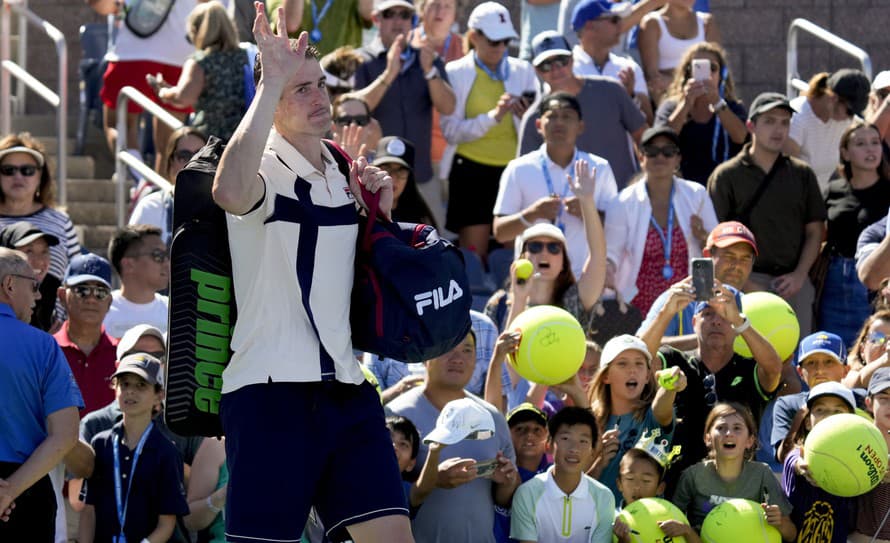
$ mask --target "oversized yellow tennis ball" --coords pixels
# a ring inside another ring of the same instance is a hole
[[[800,328],[795,312],[787,302],[779,296],[768,292],[753,292],[745,294],[741,297],[742,311],[749,319],[753,328],[772,344],[782,360],[788,359],[796,350],[800,334]],[[735,338],[734,350],[737,354],[749,358],[753,357],[748,345],[741,335]]]
[[[622,520],[629,528],[638,533],[631,533],[631,542],[636,543],[664,543],[665,535],[659,527],[658,522],[669,520],[675,520],[688,525],[688,519],[682,511],[669,501],[658,498],[642,498],[626,506],[619,515]],[[686,539],[682,537],[675,537],[670,540],[674,543],[685,543]]]
[[[558,307],[544,305],[528,308],[513,320],[510,328],[522,332],[517,351],[508,355],[508,361],[520,375],[529,381],[547,385],[554,385],[565,381],[573,376],[582,365],[586,350],[586,337],[580,324],[570,313]]]
[[[515,265],[515,274],[517,279],[521,281],[525,281],[531,276],[534,271],[534,265],[530,260],[522,258],[524,259],[517,259]]]
[[[861,495],[871,490],[881,482],[887,470],[888,460],[888,447],[878,428],[859,415],[853,414],[837,414],[829,417],[816,424],[806,438],[803,456],[815,481],[826,491],[837,496],[850,497]]]
[[[705,518],[701,531],[701,540],[705,543],[738,543],[743,541],[747,543],[781,543],[782,538],[778,529],[771,525],[767,524],[764,510],[760,504],[750,500],[740,499],[731,499],[715,507]]]

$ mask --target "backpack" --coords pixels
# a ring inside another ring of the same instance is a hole
[[[125,7],[125,16],[124,21],[128,29],[140,38],[147,38],[155,34],[165,23],[176,0],[136,0]]]

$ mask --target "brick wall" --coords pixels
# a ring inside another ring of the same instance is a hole
[[[875,72],[890,66],[890,0],[711,0],[712,9],[723,37],[722,43],[729,51],[732,70],[737,82],[740,96],[748,103],[756,94],[765,90],[785,91],[786,57],[785,52],[788,26],[794,18],[806,18],[853,42],[870,54]],[[75,114],[77,106],[77,67],[80,56],[77,30],[82,23],[103,21],[81,0],[31,0],[31,9],[64,32],[68,38],[69,58],[69,111]],[[853,66],[851,57],[819,45],[810,36],[801,36],[799,52],[800,72],[804,80],[817,71],[829,71],[846,66]],[[56,84],[55,53],[52,42],[33,27],[29,32],[29,70],[53,89]],[[479,0],[458,0],[459,20],[464,21]],[[27,104],[28,112],[47,112],[50,108],[38,98],[30,96]],[[502,1],[510,9],[518,28],[519,0]]]

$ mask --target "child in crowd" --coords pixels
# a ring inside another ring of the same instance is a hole
[[[807,435],[817,423],[833,415],[840,413],[854,413],[856,404],[852,391],[839,383],[830,381],[821,383],[812,388],[807,396],[804,418],[794,436],[795,447],[790,450],[784,461],[782,484],[784,492],[793,507],[791,518],[798,530],[800,541],[818,541],[826,543],[846,543],[851,527],[853,504],[853,499],[832,495],[815,485],[809,475],[806,460],[802,454],[802,446]]]
[[[120,541],[141,542],[166,542],[173,534],[177,516],[186,516],[189,512],[183,485],[183,462],[175,446],[157,429],[152,421],[155,406],[160,402],[162,390],[159,380],[161,365],[159,360],[149,355],[140,353],[124,357],[112,377],[123,419],[111,429],[101,432],[93,438],[91,444],[96,454],[94,471],[84,487],[86,506],[81,516],[81,524],[86,523],[86,530],[80,530],[88,542],[107,543]]]
[[[677,378],[668,389],[657,385],[651,370],[651,356],[644,342],[635,336],[621,335],[609,340],[604,347],[601,358],[601,366],[590,388],[590,402],[599,426],[608,429],[602,436],[602,448],[589,473],[611,489],[616,500],[621,500],[621,495],[616,483],[619,471],[619,460],[640,438],[643,433],[658,428],[666,439],[672,438],[674,418],[673,404],[677,393],[686,388],[686,377],[678,367],[670,369]]]
[[[767,523],[777,528],[786,542],[795,540],[797,531],[789,516],[791,508],[782,491],[777,480],[767,465],[760,462],[751,461],[757,444],[757,429],[751,412],[743,405],[733,402],[720,402],[713,407],[705,422],[704,442],[709,452],[708,458],[688,468],[682,473],[672,502],[688,516],[691,526],[673,520],[664,522],[660,525],[665,535],[672,537],[682,536],[692,541],[697,541],[697,534],[706,516],[713,508],[729,499],[737,498],[746,499],[761,503],[766,515]]]
[[[438,469],[440,452],[445,445],[435,442],[431,442],[427,445],[429,451],[418,479],[414,483],[408,480],[415,467],[420,444],[420,435],[415,425],[407,418],[400,416],[391,416],[386,418],[386,426],[390,432],[400,471],[403,476],[403,484],[413,518],[426,497],[435,489]]]
[[[614,513],[614,498],[608,488],[584,473],[584,466],[590,462],[595,452],[598,433],[596,419],[588,409],[571,406],[558,411],[548,422],[549,443],[554,459],[554,466],[519,486],[514,495],[511,519],[511,537],[521,541],[584,543],[610,543],[612,539],[612,521]]]
[[[890,472],[879,485],[869,492],[857,498],[857,516],[855,522],[855,532],[850,534],[849,541],[853,543],[885,543],[890,541],[890,521],[888,521],[890,501]],[[869,382],[866,405],[871,411],[874,417],[874,422],[890,448],[890,368],[884,367],[875,371]]]

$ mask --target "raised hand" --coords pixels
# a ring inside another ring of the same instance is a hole
[[[277,32],[273,32],[265,13],[264,5],[260,2],[255,2],[256,15],[253,27],[254,36],[261,56],[262,80],[280,78],[287,82],[300,70],[306,61],[306,51],[308,44],[308,36],[307,32],[302,32],[297,40],[296,46],[292,47],[284,24],[278,24]],[[283,8],[278,7],[278,21],[285,21]]]
[[[580,198],[593,198],[595,191],[595,187],[596,167],[591,168],[589,164],[584,159],[580,159],[574,162],[574,179],[567,174],[568,183],[574,195]]]
[[[362,197],[359,183],[373,194],[380,192],[379,210],[390,220],[393,201],[393,182],[391,176],[384,170],[368,164],[367,159],[362,155],[350,165],[350,176],[349,183],[352,194],[363,207],[368,208]]]

